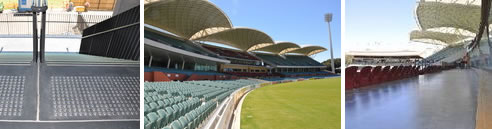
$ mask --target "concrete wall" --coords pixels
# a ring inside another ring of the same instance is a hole
[[[139,5],[140,4],[140,0],[117,0],[115,6],[114,10],[113,11],[113,16],[121,13],[130,9]]]

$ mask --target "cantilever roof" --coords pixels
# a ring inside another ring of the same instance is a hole
[[[428,39],[440,41],[443,43],[450,45],[456,44],[468,38],[470,38],[470,36],[459,35],[457,34],[447,33],[428,31],[423,31],[415,30],[410,33],[410,40],[415,40]]]
[[[283,54],[296,49],[300,48],[300,46],[294,43],[290,42],[278,42],[278,43],[268,46],[255,50],[258,51],[263,51],[270,52],[278,54]]]
[[[420,0],[417,6],[415,11],[416,19],[418,25],[421,30],[417,31],[410,32],[410,39],[414,41],[435,44],[456,45],[462,41],[474,36],[478,31],[480,20],[481,8],[479,0]],[[488,20],[492,22],[492,17]]]
[[[151,1],[146,1],[145,9],[144,13],[145,23],[165,30],[186,39],[189,39],[195,35],[202,35],[219,31],[226,30],[224,29],[232,28],[232,24],[228,18],[223,11],[210,2],[206,0],[153,0]]]
[[[317,46],[312,46],[301,48],[296,44],[289,42],[282,42],[275,44],[274,40],[267,34],[259,30],[248,28],[243,28],[233,27],[232,23],[225,13],[212,3],[206,0],[145,0],[144,15],[146,25],[150,25],[159,28],[179,37],[184,39],[200,41],[205,41],[223,44],[240,49],[244,51],[265,51],[278,54],[293,53],[303,54],[309,56],[326,50],[325,48]]]
[[[195,40],[206,41],[218,43],[231,46],[245,51],[251,51],[268,46],[274,44],[273,40],[270,36],[263,32],[255,29],[247,28],[233,28],[211,34],[194,39]]]
[[[461,29],[469,31],[473,33],[477,33],[480,21],[481,8],[479,5],[469,4],[455,3],[433,2],[419,2],[419,3],[416,9],[416,15],[417,21],[420,26],[423,30],[434,28],[447,27]]]
[[[302,54],[308,56],[309,56],[322,52],[327,50],[326,48],[319,46],[306,46],[301,48],[288,52],[289,53],[293,53]]]

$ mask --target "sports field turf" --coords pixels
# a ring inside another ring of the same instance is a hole
[[[333,78],[281,84],[268,86],[254,90],[245,98],[242,108],[241,115],[241,129],[341,129],[341,100],[340,102],[341,94],[341,81],[340,77]]]

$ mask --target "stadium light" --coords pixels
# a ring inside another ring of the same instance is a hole
[[[332,15],[334,14],[330,13],[326,13],[328,14],[325,14],[325,21],[328,22],[329,35],[330,39],[330,47],[331,59],[330,63],[331,61],[331,69],[334,74],[335,72],[335,68],[333,54],[332,39],[331,29],[331,25],[330,24],[332,20]]]

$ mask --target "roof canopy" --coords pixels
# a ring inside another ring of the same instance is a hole
[[[466,30],[477,34],[480,21],[480,6],[478,5],[463,4],[457,3],[430,2],[419,2],[418,6],[416,10],[417,21],[422,29],[425,30],[433,28],[446,27],[456,28]]]
[[[281,42],[276,44],[270,36],[263,32],[255,29],[247,28],[233,28],[232,24],[226,14],[215,5],[207,0],[145,0],[144,15],[145,20],[144,23],[161,29],[173,34],[181,38],[190,40],[205,41],[223,44],[240,49],[244,51],[252,51],[257,50],[270,52],[278,54],[291,53],[289,52],[307,55],[309,56],[326,50],[325,48],[317,46],[312,46],[301,48],[296,44],[289,42]]]
[[[144,13],[145,23],[165,30],[186,39],[189,39],[196,34],[201,34],[212,33],[216,31],[221,31],[230,28],[232,28],[232,24],[229,19],[224,13],[224,12],[217,7],[213,4],[206,0],[154,0],[145,5],[145,9]]]
[[[294,53],[301,54],[309,56],[322,52],[327,50],[326,48],[319,46],[305,46],[307,47],[303,47],[289,52],[287,53]]]
[[[208,35],[200,37],[194,40],[206,41],[218,43],[231,46],[245,51],[251,51],[267,46],[272,45],[275,43],[274,42],[270,36],[269,36],[265,33],[255,29],[247,28],[231,28],[233,29],[229,29],[218,32]]]
[[[300,48],[300,46],[294,43],[290,42],[278,42],[278,43],[268,46],[255,50],[258,51],[263,51],[270,52],[278,54],[283,54],[296,49]]]
[[[457,43],[471,37],[467,36],[461,35],[449,33],[436,32],[430,31],[426,31],[414,30],[416,31],[412,31],[410,35],[410,40],[415,40],[426,39],[437,40],[448,45],[452,45],[457,44]]]
[[[430,0],[426,1],[424,0],[420,0],[417,7],[415,11],[416,19],[417,23],[421,30],[410,32],[410,39],[414,41],[419,42],[434,44],[447,45],[455,45],[459,44],[463,41],[475,36],[478,31],[479,26],[480,22],[481,6],[480,5],[481,1],[477,0]],[[492,17],[488,20],[492,22]]]

